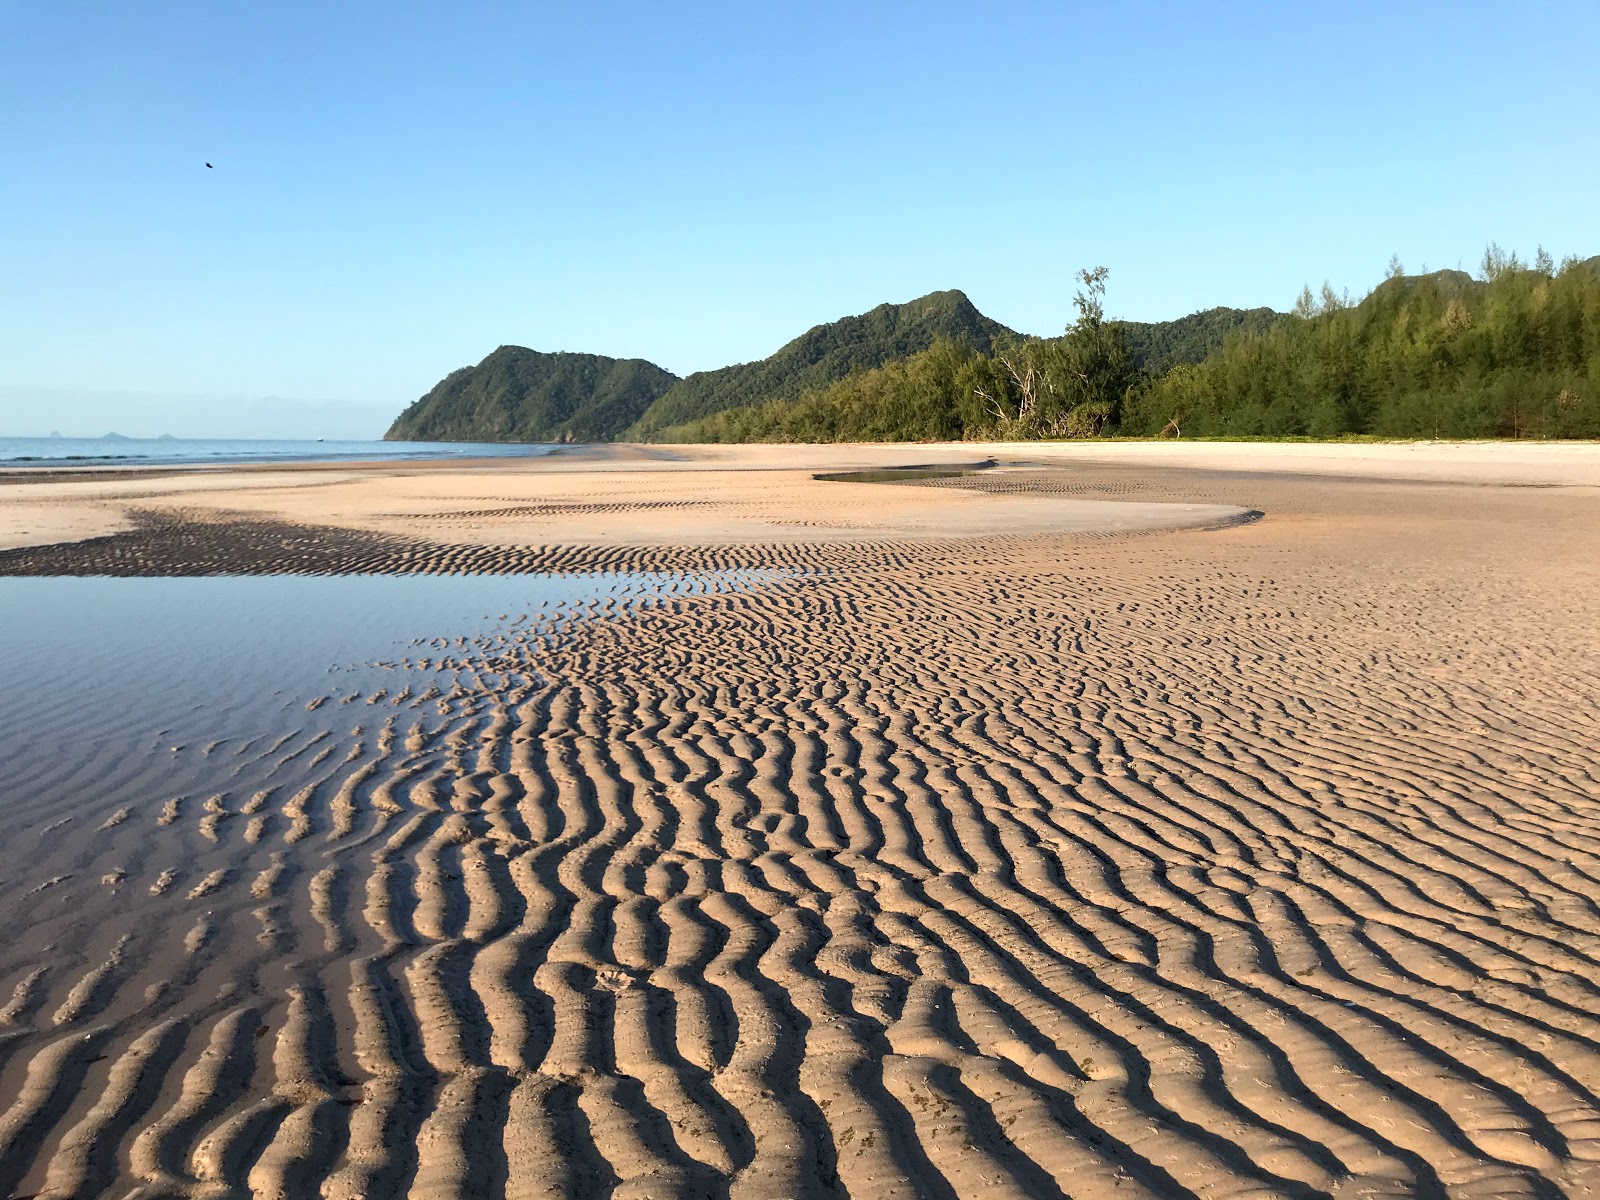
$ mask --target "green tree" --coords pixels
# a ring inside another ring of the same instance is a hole
[[[1600,259],[1566,261],[1551,274],[1544,259],[1528,270],[1514,255],[1491,243],[1481,282],[1458,270],[1388,279],[1357,305],[1340,304],[1260,332],[1239,332],[1202,363],[1151,381],[1125,404],[1121,426],[1124,433],[1153,435],[1178,416],[1185,435],[1310,435],[1370,434],[1399,437],[1597,437],[1600,429]]]
[[[1105,266],[1078,271],[1079,289],[1072,300],[1077,316],[1060,338],[1031,340],[998,348],[994,357],[1005,370],[1005,386],[982,394],[996,436],[1007,438],[1070,438],[1094,436],[1117,424],[1124,400],[1140,380],[1125,328],[1105,317],[1104,300],[1109,271]]]

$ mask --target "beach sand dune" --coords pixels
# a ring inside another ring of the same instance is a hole
[[[151,731],[133,706],[75,677],[7,696],[0,874],[0,1195],[37,1196],[1207,1197],[1528,1197],[1592,1195],[1600,1175],[1600,491],[1102,463],[878,487],[891,506],[1164,502],[1267,515],[1215,528],[1076,536],[1033,528],[674,543],[591,535],[529,548],[490,524],[470,539],[407,535],[366,514],[332,513],[308,537],[333,571],[364,555],[370,570],[740,569],[757,573],[728,586],[639,605],[596,599],[414,650],[411,661],[267,703],[248,694]],[[169,520],[227,546],[227,525],[288,521],[226,494],[212,509]],[[715,490],[685,470],[649,501]],[[234,569],[271,557],[245,535]]]

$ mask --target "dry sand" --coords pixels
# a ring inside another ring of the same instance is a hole
[[[978,1197],[1589,1196],[1600,1181],[1600,450],[1508,465],[1473,449],[1305,473],[1317,458],[1187,459],[1182,467],[1023,448],[996,458],[1068,461],[1069,470],[1004,469],[923,486],[814,483],[812,469],[983,458],[989,447],[729,451],[528,465],[101,478],[0,488],[0,505],[101,513],[143,531],[0,555],[0,570],[263,571],[508,569],[767,567],[759,585],[645,607],[599,604],[428,651],[450,676],[442,690],[341,685],[271,706],[194,714],[175,749],[82,677],[10,689],[3,736],[16,754],[0,813],[0,1195]]]
[[[986,447],[939,447],[709,448],[678,453],[646,448],[599,448],[524,461],[486,460],[473,464],[305,465],[267,470],[74,473],[61,482],[43,473],[11,472],[0,492],[0,550],[72,540],[138,524],[246,519],[332,526],[440,542],[506,546],[563,544],[706,545],[972,535],[1020,532],[1128,532],[1223,525],[1246,515],[1229,505],[1136,504],[1017,495],[995,497],[968,490],[886,489],[876,484],[817,481],[815,473],[910,461],[967,465],[990,462]],[[51,513],[60,514],[53,538]]]

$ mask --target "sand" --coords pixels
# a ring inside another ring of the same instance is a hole
[[[454,545],[531,546],[702,546],[1048,533],[1121,533],[1216,526],[1250,518],[1251,508],[1216,497],[1203,504],[1183,503],[1195,480],[1287,476],[1443,485],[1600,486],[1600,444],[1408,443],[1362,445],[1166,442],[932,444],[928,445],[577,447],[530,460],[489,459],[473,463],[291,464],[270,467],[38,470],[0,471],[0,556],[8,550],[74,542],[144,527],[213,522],[332,527]],[[988,468],[1003,475],[1043,468],[1072,473],[1087,482],[1110,473],[1143,472],[1138,490],[1057,489],[1046,503],[1031,489],[995,490],[896,488],[817,481],[815,474],[914,465]],[[7,567],[0,557],[0,572],[32,573],[26,564]],[[1175,492],[1157,480],[1183,482]]]
[[[546,466],[284,471],[18,484],[32,506],[109,514],[136,531],[0,554],[0,570],[267,571],[333,571],[759,569],[756,582],[643,606],[593,601],[414,650],[406,662],[265,702],[241,678],[237,698],[157,728],[87,676],[10,689],[0,856],[0,1195],[964,1197],[1586,1196],[1600,1179],[1600,450],[1506,463],[1471,447],[1355,466],[1340,454],[1146,461],[981,447],[694,451],[677,460],[591,456]],[[812,482],[826,468],[990,457],[1017,465],[917,486]]]

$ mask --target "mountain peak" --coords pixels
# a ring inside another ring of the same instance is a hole
[[[571,441],[606,441],[637,418],[678,380],[675,375],[645,360],[560,351],[544,352],[514,345],[500,345],[475,366],[455,370],[400,415],[385,436],[390,440]]]
[[[882,303],[868,312],[817,325],[765,359],[688,376],[659,398],[623,436],[646,441],[666,430],[738,406],[774,399],[791,399],[808,390],[826,386],[856,370],[873,368],[929,348],[942,337],[989,354],[995,341],[1017,336],[1012,331],[983,315],[960,290],[935,291],[903,303]]]

